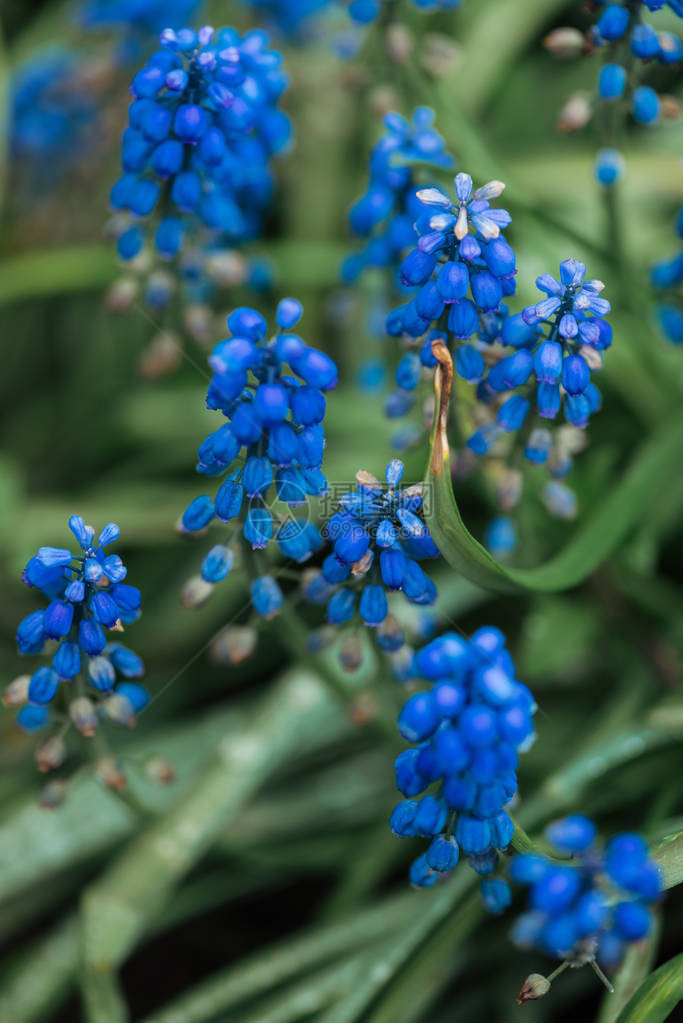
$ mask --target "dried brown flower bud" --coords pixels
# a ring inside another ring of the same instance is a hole
[[[69,714],[72,721],[77,730],[83,735],[87,737],[92,737],[96,732],[98,720],[95,705],[88,697],[79,697],[70,704],[69,709]]]
[[[212,659],[220,663],[227,663],[234,666],[243,663],[252,655],[257,645],[258,635],[256,630],[249,626],[229,626],[223,629],[212,643],[210,651]]]
[[[56,735],[47,738],[36,748],[35,757],[39,771],[45,773],[57,768],[64,762],[67,754],[66,746],[61,736]]]
[[[117,791],[122,791],[126,788],[127,780],[121,763],[114,757],[110,755],[102,756],[97,762],[96,767],[96,776],[100,782],[107,787]]]
[[[67,796],[68,792],[66,783],[60,779],[53,779],[45,785],[40,794],[39,800],[39,804],[42,808],[49,809],[55,809],[63,804]]]
[[[517,998],[517,1003],[520,1005],[527,1001],[541,999],[550,989],[551,985],[547,978],[542,975],[536,973],[532,973],[526,978]]]

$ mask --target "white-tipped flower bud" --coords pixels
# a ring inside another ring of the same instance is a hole
[[[182,362],[182,349],[179,341],[176,336],[162,331],[154,337],[141,353],[138,360],[138,371],[144,380],[156,380],[176,370]]]
[[[571,133],[584,127],[592,117],[592,108],[589,94],[583,93],[574,93],[569,97],[560,111],[558,119],[558,129],[564,133]]]
[[[202,606],[210,597],[215,589],[215,585],[204,580],[200,575],[196,575],[187,580],[182,589],[181,594],[181,600],[184,607],[189,608],[196,608]]]
[[[3,705],[10,707],[19,707],[25,704],[28,699],[28,690],[31,679],[31,675],[22,675],[15,678],[5,689],[2,698]]]
[[[388,27],[385,37],[387,51],[389,56],[392,61],[398,64],[403,64],[408,62],[413,54],[415,43],[414,35],[406,25],[395,23]]]
[[[578,29],[566,26],[558,28],[549,33],[543,41],[544,48],[555,57],[565,59],[575,58],[581,55],[587,45],[584,35]]]
[[[104,302],[106,311],[113,314],[121,314],[130,309],[138,294],[139,288],[138,281],[133,278],[127,277],[122,277],[113,283],[106,293]]]
[[[203,304],[195,303],[185,306],[183,313],[183,324],[188,333],[197,344],[204,345],[210,344],[213,338],[213,316],[210,307]]]

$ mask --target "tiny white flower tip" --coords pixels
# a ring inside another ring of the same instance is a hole
[[[431,187],[418,190],[416,194],[419,201],[429,205],[435,205],[447,208],[451,206],[451,200],[437,188]]]
[[[500,196],[506,187],[504,182],[497,180],[493,180],[478,188],[474,193],[473,198],[477,200],[489,200]]]
[[[500,227],[491,219],[485,215],[476,215],[473,219],[474,225],[483,237],[488,240],[498,238],[500,234]]]
[[[468,233],[469,228],[468,225],[468,216],[466,207],[462,206],[460,209],[457,220],[454,226],[454,235],[458,240],[462,240]]]

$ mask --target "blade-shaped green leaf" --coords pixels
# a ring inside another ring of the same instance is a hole
[[[115,967],[125,959],[171,896],[176,886],[281,762],[340,718],[328,693],[316,676],[301,671],[285,676],[263,700],[240,735],[229,734],[219,742],[214,755],[187,794],[174,807],[131,844],[103,875],[86,889],[82,904],[84,962],[97,968]]]
[[[435,372],[436,414],[432,436],[430,461],[425,484],[431,488],[431,502],[426,503],[426,519],[437,546],[451,566],[470,580],[487,589],[503,592],[524,590],[549,592],[563,590],[578,584],[615,550],[644,516],[658,494],[677,473],[683,458],[683,416],[680,412],[652,433],[633,457],[630,465],[617,485],[612,487],[563,549],[542,565],[531,569],[516,569],[503,566],[468,531],[454,497],[451,481],[446,424],[453,372],[451,357],[444,345],[434,347],[440,362]]]
[[[653,927],[645,940],[633,944],[628,947],[624,959],[612,980],[614,991],[604,993],[600,1012],[596,1023],[615,1023],[620,1013],[629,1002],[652,969],[658,948],[660,932],[659,920],[657,918]]]
[[[618,1016],[617,1023],[661,1023],[669,1018],[683,998],[683,952],[661,966],[642,983],[633,997]]]

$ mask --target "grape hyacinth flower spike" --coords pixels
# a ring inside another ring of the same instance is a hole
[[[535,853],[517,855],[510,864],[510,879],[529,887],[529,909],[516,922],[511,933],[512,941],[522,947],[532,947],[564,961],[556,973],[567,966],[577,967],[587,964],[613,969],[619,965],[628,946],[645,938],[652,928],[652,910],[662,895],[662,880],[657,865],[648,853],[647,843],[640,835],[631,833],[618,834],[604,845],[596,839],[596,825],[583,815],[576,814],[549,825],[545,836],[559,854],[572,857],[564,863]],[[598,967],[598,974],[605,979]]]
[[[410,301],[392,311],[385,322],[388,336],[412,340],[418,348],[401,358],[396,374],[398,390],[390,401],[405,413],[412,403],[411,394],[418,385],[422,367],[433,369],[437,362],[432,351],[433,341],[442,340],[454,356],[459,373],[474,384],[484,375],[486,366],[482,353],[472,341],[475,334],[485,349],[502,334],[508,337],[506,297],[515,293],[516,256],[503,234],[512,219],[506,210],[492,207],[491,202],[502,194],[505,184],[494,180],[476,189],[469,174],[460,173],[454,178],[455,198],[434,187],[419,189],[416,194],[421,208],[415,224],[418,236],[417,246],[406,256],[400,267],[401,279],[405,286],[418,290]],[[510,335],[518,343],[534,333],[533,329],[512,322]]]
[[[403,462],[395,458],[385,467],[386,486],[369,472],[359,471],[356,475],[357,489],[341,495],[339,499],[340,508],[327,522],[322,534],[333,543],[333,550],[324,561],[319,580],[310,582],[303,591],[309,599],[327,603],[327,617],[330,624],[340,627],[355,617],[357,599],[360,616],[366,625],[378,628],[377,639],[380,645],[387,644],[392,651],[403,642],[401,636],[393,631],[387,636],[381,628],[389,613],[387,591],[401,591],[409,602],[423,606],[434,604],[437,595],[436,588],[419,564],[422,559],[439,557],[439,552],[425,524],[419,516],[423,504],[422,483],[398,490],[404,471]]]
[[[591,374],[602,366],[604,351],[612,344],[612,329],[605,318],[610,310],[610,303],[602,297],[603,282],[585,279],[586,266],[575,259],[567,259],[560,266],[559,280],[546,272],[537,278],[537,287],[547,297],[504,322],[499,342],[515,349],[511,354],[496,357],[477,386],[479,427],[467,438],[467,446],[476,455],[485,455],[504,437],[519,430],[529,420],[534,397],[539,418],[528,428],[523,447],[526,460],[533,465],[545,465],[553,479],[544,492],[544,499],[551,513],[570,519],[576,510],[572,495],[558,480],[566,477],[572,466],[572,454],[583,446],[578,432],[586,429],[590,418],[601,406],[601,393],[591,380]],[[550,432],[543,420],[555,420],[561,409],[569,426]]]
[[[277,309],[277,333],[269,339],[266,320],[256,310],[244,307],[233,310],[226,321],[232,336],[216,344],[209,361],[213,373],[206,399],[207,409],[220,411],[227,421],[205,439],[198,449],[198,473],[211,477],[225,477],[214,497],[206,494],[193,499],[180,520],[181,533],[198,533],[215,520],[236,525],[241,534],[241,543],[254,551],[263,551],[274,538],[283,557],[303,563],[322,543],[318,530],[308,519],[295,519],[290,510],[284,518],[272,508],[277,500],[288,510],[307,505],[308,498],[325,495],[328,485],[321,469],[325,442],[323,422],[326,408],[325,393],[337,386],[337,367],[328,355],[307,345],[293,330],[304,311],[295,299],[283,299]],[[239,532],[210,550],[202,564],[200,579],[192,580],[185,596],[190,605],[201,603],[232,568],[234,557],[232,541],[239,538]],[[258,613],[268,618],[277,613],[283,601],[277,582],[268,574],[257,575],[251,581],[252,602]]]
[[[19,707],[17,722],[28,733],[51,726],[56,705],[62,706],[75,728],[88,737],[95,733],[101,716],[126,725],[134,724],[135,716],[149,702],[146,690],[134,680],[144,675],[144,666],[138,655],[117,641],[108,639],[107,632],[117,633],[140,616],[140,590],[124,582],[127,572],[118,554],[107,554],[106,548],[119,538],[119,528],[113,523],[106,524],[95,541],[95,532],[78,514],[69,518],[69,526],[81,549],[74,555],[68,548],[42,547],[29,561],[23,573],[25,585],[39,589],[48,601],[47,607],[30,613],[20,624],[17,631],[17,644],[20,654],[33,655],[43,653],[51,658],[50,663],[39,667],[32,675],[15,680],[5,692],[4,703]],[[50,755],[38,753],[38,761],[43,771],[60,765],[66,754],[63,738],[65,729],[60,727],[55,736],[44,745]]]
[[[367,267],[387,268],[395,274],[406,251],[414,245],[414,223],[422,208],[416,196],[419,180],[415,162],[435,168],[447,168],[453,165],[453,157],[445,150],[445,142],[433,127],[435,112],[426,106],[414,109],[411,122],[397,113],[388,113],[384,118],[385,131],[372,150],[369,162],[370,179],[367,191],[353,204],[347,220],[353,233],[369,239],[364,249],[349,256],[342,266],[342,278],[347,282],[354,282]]]
[[[451,872],[462,853],[482,879],[480,886],[484,906],[492,913],[501,913],[511,903],[508,884],[495,875],[500,851],[509,847],[515,827],[505,808],[517,791],[518,753],[526,751],[534,740],[533,716],[537,706],[528,688],[516,679],[514,666],[503,634],[496,627],[484,626],[468,640],[451,631],[437,638],[415,653],[413,675],[426,681],[431,688],[414,693],[406,702],[397,721],[402,736],[416,745],[400,754],[395,763],[397,787],[407,798],[394,808],[389,826],[398,837],[420,836],[431,840],[428,848],[410,867],[410,881],[416,887],[429,887]]]
[[[662,116],[677,116],[679,106],[670,96],[665,99],[652,87],[641,79],[639,73],[655,61],[666,67],[680,63],[683,58],[683,45],[678,37],[667,31],[658,31],[656,25],[643,20],[643,13],[660,11],[665,5],[679,17],[683,17],[683,4],[678,0],[625,0],[621,2],[596,3],[597,21],[585,35],[577,29],[566,27],[556,29],[545,39],[545,46],[554,55],[561,58],[576,57],[596,51],[604,53],[604,59],[597,80],[597,103],[592,102],[580,93],[570,96],[562,109],[559,122],[561,131],[570,132],[583,129],[600,107],[601,123],[612,126],[616,115],[627,110],[636,122],[643,125],[655,124]],[[606,188],[612,187],[624,175],[625,165],[622,155],[610,146],[606,146],[597,153],[595,172],[596,180]],[[614,135],[613,130],[605,135]]]
[[[112,186],[110,204],[118,214],[114,222],[119,257],[128,262],[139,255],[152,232],[157,256],[169,262],[185,251],[186,261],[181,267],[190,298],[202,300],[211,287],[210,272],[219,282],[227,248],[257,236],[272,189],[270,158],[289,142],[290,122],[276,106],[288,83],[279,53],[268,49],[267,37],[256,29],[241,37],[232,27],[215,30],[208,26],[198,31],[165,29],[161,34],[161,47],[132,79],[129,124],[122,137],[122,177]],[[156,306],[164,304],[157,295]]]

